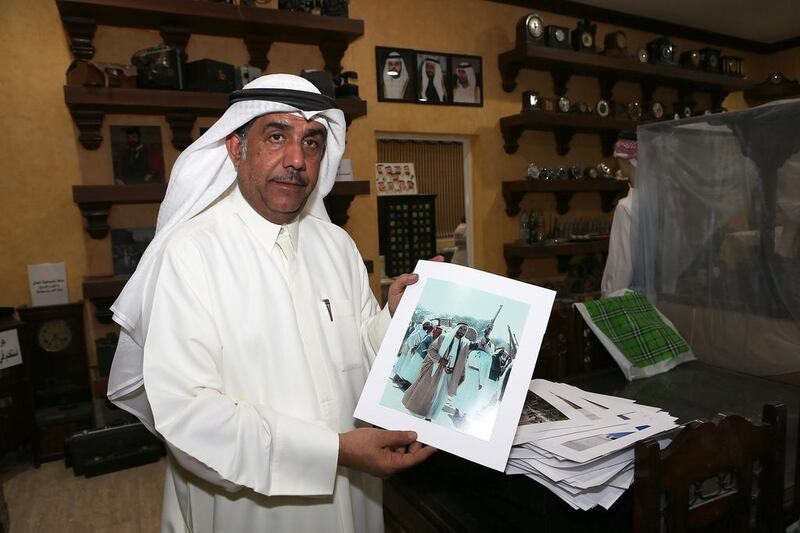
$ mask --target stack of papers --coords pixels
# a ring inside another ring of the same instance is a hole
[[[506,474],[523,474],[539,482],[574,508],[587,510],[599,505],[607,510],[633,482],[634,443],[638,441],[677,427],[676,418],[658,408],[638,404],[633,400],[588,392],[569,385],[534,379],[530,385],[506,469]],[[669,444],[669,438],[658,440],[662,448]]]

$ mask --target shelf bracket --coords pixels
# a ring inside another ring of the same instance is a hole
[[[502,87],[505,92],[511,92],[516,88],[517,84],[516,79],[520,70],[520,63],[516,61],[499,61],[498,65],[501,74],[502,82]]]
[[[244,42],[247,48],[249,55],[249,64],[259,68],[265,73],[269,64],[268,54],[272,44],[272,40],[262,35],[253,34],[247,33],[244,38]]]
[[[553,131],[556,143],[556,151],[558,155],[564,156],[569,152],[571,140],[575,132],[573,128],[561,127],[556,127]]]
[[[351,194],[347,194],[345,195],[329,195],[324,198],[324,204],[331,220],[335,224],[341,227],[345,225],[349,218],[348,210],[355,196]]]
[[[570,266],[572,255],[557,255],[557,268],[560,273],[568,272]]]
[[[86,219],[86,230],[92,239],[101,239],[107,236],[110,228],[107,222],[111,207],[111,203],[81,203],[79,206],[82,216]]]
[[[511,255],[507,253],[504,254],[507,265],[507,274],[509,278],[516,279],[521,275],[521,266],[524,258],[520,256]]]
[[[160,34],[165,45],[171,46],[177,48],[180,52],[183,60],[187,61],[188,57],[186,50],[191,34],[190,30],[184,27],[170,26],[160,26]]]
[[[175,148],[182,151],[190,145],[193,141],[191,134],[192,129],[196,120],[196,115],[188,113],[170,112],[165,114],[166,121],[169,123],[172,134],[172,143]]]
[[[598,82],[600,89],[600,97],[610,103],[613,99],[613,91],[616,84],[617,80],[614,76],[610,76],[598,78]]]
[[[78,140],[85,149],[92,150],[99,148],[102,142],[103,138],[100,132],[105,114],[105,112],[96,110],[71,109],[70,112],[79,132]]]
[[[505,213],[510,217],[516,216],[521,210],[520,205],[521,201],[525,194],[525,191],[504,191],[503,194],[506,206]]]
[[[553,82],[553,86],[554,94],[558,97],[564,96],[567,92],[567,84],[572,75],[571,71],[562,67],[551,68],[551,74]]]
[[[319,47],[325,63],[325,70],[331,72],[334,76],[340,74],[342,70],[341,62],[344,54],[348,46],[348,43],[343,41],[328,41],[320,44]]]
[[[556,197],[557,206],[556,210],[558,214],[563,215],[569,211],[570,207],[570,201],[574,194],[574,191],[554,191],[555,199]]]
[[[616,199],[621,195],[621,191],[600,191],[601,201],[601,208],[603,212],[611,212],[614,208]]]
[[[92,42],[97,26],[95,19],[83,17],[68,17],[62,17],[62,22],[69,36],[70,42],[70,49],[76,59],[91,60],[96,52]]]
[[[611,157],[613,154],[613,148],[616,141],[619,135],[619,130],[613,130],[605,129],[600,132],[601,144],[601,152],[604,157]]]
[[[519,147],[519,142],[518,142],[522,132],[522,128],[512,127],[503,129],[502,133],[504,141],[504,149],[506,153],[511,154],[515,153]]]

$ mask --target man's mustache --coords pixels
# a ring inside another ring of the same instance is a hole
[[[309,182],[300,172],[290,172],[292,171],[281,174],[275,175],[269,177],[268,181],[272,182],[292,184],[292,185],[307,186]]]

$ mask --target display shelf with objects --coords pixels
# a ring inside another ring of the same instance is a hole
[[[364,21],[345,17],[334,17],[219,2],[205,2],[194,0],[56,0],[62,22],[69,36],[71,49],[75,57],[81,59],[93,59],[95,50],[92,42],[97,25],[104,25],[159,30],[166,44],[177,47],[184,52],[191,34],[199,34],[243,38],[250,54],[250,64],[266,70],[269,63],[267,55],[272,42],[318,45],[325,61],[325,69],[337,74],[342,70],[341,60],[349,44],[364,35]]]
[[[501,186],[506,206],[506,215],[515,216],[520,213],[520,202],[526,193],[554,193],[557,203],[557,213],[562,215],[568,212],[571,199],[576,192],[598,192],[601,197],[603,212],[610,212],[614,207],[614,201],[629,189],[628,181],[609,178],[598,178],[594,179],[548,180],[526,180],[504,181]]]
[[[766,80],[744,91],[744,98],[750,107],[754,107],[772,101],[800,97],[800,83],[796,80],[787,79],[781,72],[773,72],[768,76]]]
[[[555,134],[557,155],[565,155],[569,152],[571,139],[577,133],[600,134],[603,156],[610,156],[619,132],[625,130],[634,130],[639,123],[629,119],[604,117],[581,113],[566,113],[536,110],[522,112],[515,115],[500,118],[500,126],[504,141],[504,150],[511,155],[519,149],[519,138],[524,130],[551,131]]]
[[[14,318],[14,309],[10,307],[0,307],[0,456],[15,450],[19,450],[30,441],[33,431],[32,383],[30,378],[31,362],[29,355],[29,333],[25,323]]]
[[[191,132],[197,116],[220,116],[228,108],[229,96],[225,93],[123,88],[107,88],[64,85],[65,101],[79,131],[79,141],[85,149],[98,149],[103,140],[101,132],[103,120],[107,113],[159,115],[164,115],[172,131],[172,143],[176,149],[183,150],[193,142]],[[367,114],[367,104],[364,100],[348,98],[337,99],[337,106],[344,112],[347,125],[355,119]]]
[[[139,184],[135,185],[73,185],[73,200],[79,207],[86,221],[86,231],[92,238],[99,239],[106,237],[110,229],[107,220],[113,205],[130,204],[146,204],[159,203],[163,200],[166,190],[166,184]],[[348,210],[355,196],[370,194],[370,182],[365,180],[336,182],[324,201],[332,222],[341,226],[349,219]]]
[[[642,98],[646,101],[651,100],[654,89],[660,86],[677,88],[682,101],[693,91],[709,92],[712,99],[712,108],[718,108],[728,93],[748,89],[754,85],[752,81],[741,77],[678,67],[638,62],[634,56],[628,57],[580,52],[533,44],[499,54],[498,61],[504,90],[509,93],[517,87],[516,77],[522,68],[552,72],[555,95],[562,96],[566,93],[566,84],[572,75],[598,77],[602,99],[613,100],[613,89],[616,83],[622,81],[639,83],[642,88]]]
[[[512,243],[504,244],[504,255],[508,269],[507,272],[509,277],[516,278],[520,276],[522,262],[526,259],[536,259],[554,257],[558,258],[558,266],[559,272],[564,272],[568,269],[571,256],[596,253],[608,253],[608,237],[585,241],[568,242],[553,244],[534,244]]]

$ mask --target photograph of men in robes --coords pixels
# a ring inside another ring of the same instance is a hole
[[[382,48],[378,47],[376,51],[376,63],[378,67],[378,92],[379,100],[400,100],[415,101],[415,79],[413,70],[415,65],[414,51]]]
[[[400,275],[389,289],[387,306],[380,310],[371,291],[363,260],[349,234],[329,221],[322,199],[331,190],[345,145],[345,118],[334,102],[304,78],[275,73],[256,79],[231,95],[229,108],[211,128],[180,155],[173,168],[153,239],[111,311],[122,329],[109,380],[108,397],[164,440],[168,450],[161,530],[165,532],[383,532],[380,478],[424,461],[434,450],[417,442],[415,432],[357,427],[352,414],[377,351],[406,286],[417,281],[416,274]]]
[[[420,102],[433,103],[445,103],[448,99],[448,93],[446,82],[448,77],[447,72],[447,60],[446,56],[442,56],[426,54],[417,54],[418,68],[418,98]]]
[[[464,104],[482,104],[481,85],[480,58],[456,57],[451,57],[451,69],[453,73],[453,102]]]
[[[114,180],[117,185],[133,184],[162,183],[164,176],[164,165],[160,130],[159,126],[110,126],[110,132],[114,170]]]

